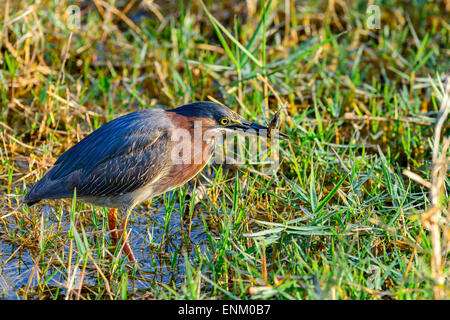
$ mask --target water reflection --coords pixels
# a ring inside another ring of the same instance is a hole
[[[71,251],[68,235],[70,223],[70,213],[60,211],[46,204],[42,204],[35,213],[42,216],[42,226],[53,238],[46,243],[39,243],[39,234],[27,234],[27,228],[19,228],[16,219],[7,219],[9,233],[25,234],[16,241],[9,241],[12,237],[0,237],[0,299],[7,299],[50,299],[58,292],[59,298],[63,298],[69,284],[77,289],[82,280],[82,292],[92,290],[94,297],[99,276],[97,270],[89,261],[82,278],[82,265],[77,265],[77,255]],[[183,252],[187,252],[191,259],[196,245],[202,254],[206,249],[208,239],[204,229],[201,212],[196,211],[190,220],[177,203],[169,216],[161,202],[154,202],[148,211],[142,207],[135,209],[129,225],[131,232],[131,244],[138,262],[138,269],[134,273],[125,260],[122,266],[130,269],[128,281],[128,298],[137,298],[146,293],[146,289],[162,283],[179,283],[184,280],[185,266]],[[109,240],[100,224],[105,218],[96,218],[101,222],[97,227],[92,223],[94,214],[90,208],[86,206],[80,215],[80,220],[87,235],[91,248],[95,248],[95,243]],[[106,259],[98,259],[98,252],[94,249],[91,253],[107,278],[111,278],[110,257]],[[47,246],[47,250],[42,255],[39,249]],[[72,254],[71,267],[68,273],[69,258]],[[165,233],[166,217],[169,221]],[[106,256],[111,255],[107,251]]]

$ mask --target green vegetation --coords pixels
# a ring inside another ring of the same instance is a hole
[[[450,241],[449,182],[448,170],[438,178],[444,184],[439,193],[443,283],[436,283],[432,268],[433,244],[426,218],[431,207],[428,185],[432,179],[433,137],[445,92],[445,74],[450,68],[450,33],[448,1],[374,1],[380,10],[379,30],[367,22],[376,16],[366,13],[368,1],[204,1],[125,1],[1,1],[0,5],[0,187],[2,191],[0,218],[0,299],[426,299],[450,297],[448,251]],[[260,166],[210,166],[188,185],[137,207],[129,223],[131,242],[139,262],[135,266],[110,247],[105,210],[69,200],[44,202],[30,208],[18,206],[29,185],[37,181],[64,151],[105,122],[141,108],[170,107],[211,98],[222,102],[246,118],[266,124],[281,107],[281,130],[291,137],[280,144],[280,167],[276,175],[262,176]],[[79,28],[71,29],[68,5],[80,6],[81,20]],[[450,153],[441,137],[441,158],[448,161]],[[448,138],[450,131],[448,120],[443,123],[441,135]],[[412,172],[426,180],[422,184],[410,178]]]

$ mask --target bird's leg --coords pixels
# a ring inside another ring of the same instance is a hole
[[[122,246],[123,250],[127,256],[129,261],[135,261],[135,257],[133,252],[129,244],[128,239],[128,234],[126,229],[127,221],[128,223],[129,211],[126,216],[121,225],[121,235],[123,244]]]
[[[120,241],[122,243],[122,248],[125,253],[130,261],[136,261],[132,250],[128,242],[128,235],[126,231],[126,226],[128,219],[128,213],[121,226],[119,233],[117,230],[117,209],[112,207],[108,213],[108,225],[111,232],[111,241],[115,247]],[[122,241],[119,240],[121,240],[122,237]]]
[[[119,238],[118,236],[117,229],[117,209],[112,207],[108,213],[108,226],[111,233],[110,237],[113,244],[116,245]]]

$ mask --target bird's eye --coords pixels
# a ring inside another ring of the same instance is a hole
[[[221,124],[223,125],[227,125],[229,123],[229,119],[227,118],[222,118],[220,121]]]

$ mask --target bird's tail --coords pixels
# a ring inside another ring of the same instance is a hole
[[[62,198],[71,197],[72,193],[65,188],[67,184],[67,178],[70,178],[70,175],[61,179],[57,180],[52,180],[52,171],[55,166],[47,172],[42,179],[35,183],[33,186],[22,200],[22,202],[31,206],[37,203],[41,200],[46,199],[58,199]]]
[[[31,206],[37,203],[41,200],[41,198],[36,196],[35,192],[33,192],[33,188],[25,195],[25,197],[23,197],[21,202],[28,205],[29,206]]]

